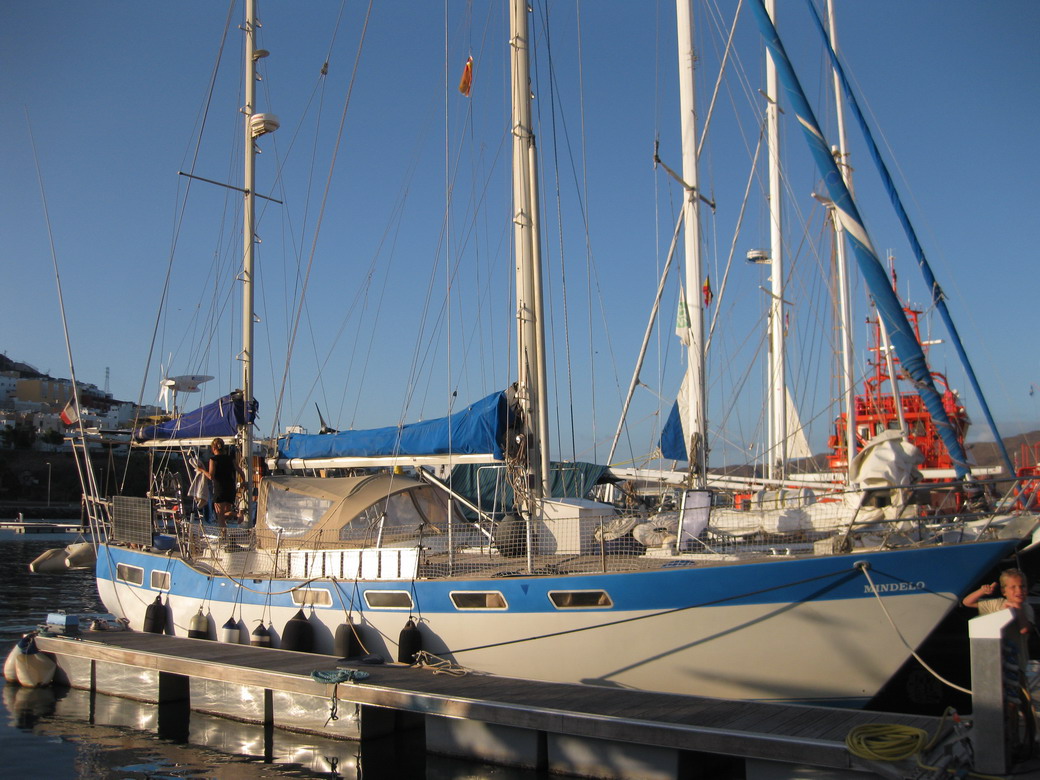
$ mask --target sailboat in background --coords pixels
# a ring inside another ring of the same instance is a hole
[[[891,518],[882,507],[892,488],[858,492],[853,508],[834,506],[834,523],[736,533],[714,519],[736,510],[715,506],[708,485],[703,367],[704,331],[700,306],[690,306],[692,364],[687,378],[694,397],[683,421],[691,466],[676,533],[640,545],[627,531],[647,516],[590,497],[605,468],[550,461],[538,204],[538,166],[530,104],[528,8],[523,0],[512,0],[511,9],[513,203],[518,359],[516,383],[442,419],[366,431],[284,436],[263,467],[254,469],[251,423],[257,408],[247,367],[242,389],[204,411],[140,433],[143,444],[171,449],[200,444],[217,435],[236,436],[247,476],[243,496],[257,492],[255,526],[220,534],[185,510],[185,502],[154,495],[105,499],[87,482],[88,506],[98,545],[97,584],[105,605],[139,631],[161,609],[167,633],[225,639],[287,646],[306,633],[308,649],[345,655],[364,653],[411,663],[418,648],[468,668],[509,676],[732,698],[861,706],[869,702],[974,583],[1032,533],[1037,517],[1012,510],[944,516],[905,510]],[[677,2],[683,118],[686,241],[695,249],[698,227],[693,111],[692,21],[685,0]],[[830,192],[861,256],[870,246],[847,192]],[[252,192],[247,162],[244,282],[251,279]],[[247,91],[246,149],[251,151],[265,124]],[[247,90],[257,57],[251,1],[245,22]],[[788,84],[799,118],[818,132],[812,119]],[[687,273],[687,290],[696,290],[702,275],[696,264]],[[243,330],[252,331],[252,302],[247,292]],[[783,76],[782,52],[773,33],[767,36]],[[882,606],[893,625],[877,628]],[[253,354],[249,337],[241,354]]]

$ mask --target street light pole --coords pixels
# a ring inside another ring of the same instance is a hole
[[[52,464],[49,462],[45,462],[48,469],[47,492],[47,507],[49,508],[51,505],[51,484]]]

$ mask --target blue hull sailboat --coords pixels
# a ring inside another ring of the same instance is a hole
[[[1033,531],[1036,517],[1010,508],[971,509],[961,502],[949,514],[924,510],[904,484],[861,484],[850,497],[801,507],[764,507],[744,512],[722,503],[709,484],[701,405],[684,416],[680,440],[692,468],[672,518],[642,516],[590,497],[603,469],[550,462],[537,208],[537,169],[530,105],[527,3],[513,2],[510,37],[513,73],[513,160],[518,360],[515,384],[442,419],[369,431],[287,436],[253,469],[250,339],[242,349],[246,367],[242,391],[197,414],[139,432],[139,446],[163,449],[204,445],[214,436],[235,437],[245,462],[244,496],[256,495],[252,527],[219,532],[185,511],[185,502],[156,495],[101,500],[89,479],[85,487],[92,520],[98,527],[97,587],[107,608],[139,631],[156,605],[166,611],[168,633],[246,642],[261,625],[271,644],[283,647],[290,621],[307,621],[316,652],[381,656],[386,661],[413,662],[415,647],[462,667],[500,675],[738,699],[863,706],[873,698],[969,590]],[[917,386],[931,408],[930,374],[904,319],[853,203],[763,9],[755,3],[787,93],[811,144],[860,266],[905,369],[922,377]],[[247,96],[247,149],[259,143],[253,97]],[[246,21],[248,85],[256,59],[251,16]],[[969,476],[959,441],[949,440],[963,482]],[[693,328],[692,351],[703,350],[703,329]],[[247,159],[246,202],[255,197]],[[690,19],[680,16],[679,33],[690,36]],[[252,229],[247,222],[246,257],[250,256]],[[695,369],[691,387],[704,386]],[[679,53],[693,51],[688,37]],[[702,316],[691,304],[691,322]]]

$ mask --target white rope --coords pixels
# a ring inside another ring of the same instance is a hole
[[[972,691],[947,680],[929,666],[906,640],[893,620],[877,590],[868,570],[870,565],[865,562],[857,562],[854,566],[862,572],[868,581],[873,594],[877,599],[887,619],[901,641],[915,659],[931,674],[942,683],[962,693],[972,695]]]

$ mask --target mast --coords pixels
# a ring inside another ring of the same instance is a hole
[[[528,512],[530,517],[537,513],[541,499],[549,496],[548,417],[545,394],[547,386],[544,347],[544,325],[539,252],[539,222],[537,212],[537,175],[536,152],[532,121],[529,53],[528,10],[526,0],[513,0],[511,7],[511,41],[514,231],[517,297],[518,359],[518,398],[524,421],[526,456],[529,478]]]
[[[689,0],[676,0],[682,152],[682,175],[685,188],[684,211],[685,293],[684,300],[689,337],[686,375],[683,383],[685,392],[680,394],[680,412],[691,475],[697,487],[703,487],[706,479],[707,455],[703,305],[701,293],[703,275],[700,250],[695,88],[694,74],[693,23]]]
[[[854,347],[851,326],[851,303],[848,262],[845,250],[844,231],[841,221],[832,209],[831,215],[834,228],[839,302],[841,377],[845,410],[846,476],[850,474],[856,447],[855,390],[854,383],[853,352]],[[837,166],[848,189],[854,194],[848,156],[840,75],[832,68],[837,123],[838,147],[834,150]],[[830,43],[833,49],[837,51],[837,36],[833,0],[828,0],[827,5]]]
[[[245,54],[244,83],[245,103],[241,110],[244,117],[244,170],[242,295],[242,350],[239,358],[242,365],[242,384],[243,400],[247,412],[245,421],[239,430],[241,466],[245,476],[243,488],[245,497],[251,502],[253,477],[251,459],[253,446],[252,429],[248,413],[253,398],[254,384],[253,352],[254,348],[254,254],[255,232],[255,154],[253,120],[255,109],[256,61],[259,57],[256,47],[256,35],[255,0],[246,0],[243,30],[245,34]]]
[[[769,166],[770,260],[770,286],[771,294],[769,324],[768,406],[769,410],[768,475],[770,479],[782,479],[786,473],[787,455],[787,397],[785,347],[784,274],[781,200],[782,190],[780,178],[779,152],[778,77],[772,54],[767,51],[766,66],[766,92],[767,101],[766,118]],[[775,0],[766,0],[766,11],[775,22]]]

